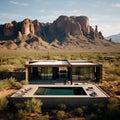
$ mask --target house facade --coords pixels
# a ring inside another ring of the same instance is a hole
[[[45,83],[49,81],[50,83],[51,81],[58,82],[62,82],[72,84],[74,82],[86,82],[90,81],[99,82],[102,78],[102,64],[94,63],[92,61],[82,60],[31,60],[33,61],[29,61],[25,66],[26,70],[26,81],[29,83],[33,82],[32,81],[40,83],[41,81]]]

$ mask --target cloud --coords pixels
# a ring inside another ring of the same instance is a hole
[[[0,24],[2,24],[13,21],[14,20],[19,21],[24,19],[25,17],[25,16],[18,14],[4,13],[0,13],[0,19],[1,17],[0,22]]]
[[[10,1],[10,3],[16,5],[20,6],[24,6],[25,7],[30,5],[27,3],[23,3],[15,1]]]
[[[120,7],[120,3],[115,3],[111,5],[113,6],[111,7],[115,7],[119,8]]]
[[[35,12],[41,13],[45,13],[47,11],[43,9],[39,10],[35,10]]]
[[[51,22],[50,23],[57,19],[59,17],[56,15],[48,15],[46,16],[36,17],[36,19],[37,19],[41,22],[45,22],[43,23],[47,22]]]

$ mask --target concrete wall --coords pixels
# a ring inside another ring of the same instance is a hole
[[[65,104],[70,107],[76,107],[84,105],[91,105],[95,103],[99,103],[107,101],[108,100],[107,96],[106,98],[102,98],[101,96],[101,98],[91,97],[87,98],[83,97],[82,98],[72,97],[69,98],[65,97],[60,98],[62,97],[44,97],[40,98],[42,97],[37,97],[37,99],[40,99],[43,103],[43,107],[47,108],[48,107],[50,108],[57,107],[58,104]],[[17,98],[17,97],[15,98],[9,98],[13,101],[11,102],[23,102],[29,99],[31,99],[31,97]]]

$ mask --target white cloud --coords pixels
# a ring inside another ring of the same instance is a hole
[[[84,13],[79,10],[69,10],[71,11],[60,10],[54,11],[52,10],[47,12],[51,13],[49,14],[60,16],[60,15],[73,16],[80,16],[82,14],[80,13]]]
[[[27,3],[23,3],[15,1],[10,1],[10,3],[16,5],[23,6],[26,7],[24,6],[29,6],[29,4]]]
[[[43,13],[47,12],[43,9],[39,10],[36,11],[39,13]]]
[[[118,7],[119,8],[120,7],[120,3],[115,3],[110,6],[114,7]]]
[[[52,22],[58,18],[58,16],[56,15],[47,15],[49,16],[45,16],[37,17],[37,19],[41,22],[45,22],[43,23],[48,22]]]
[[[13,20],[18,21],[25,19],[25,16],[19,14],[15,14],[5,13],[0,13],[0,18],[1,18],[0,20],[0,24],[2,24],[13,21]]]
[[[105,37],[116,34],[120,33],[120,27],[119,29],[120,24],[115,23],[113,24],[100,24],[98,25],[99,29],[100,31],[101,29],[101,31]],[[113,26],[114,26],[114,27],[113,28]]]

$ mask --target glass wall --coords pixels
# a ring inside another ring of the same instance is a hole
[[[52,80],[52,68],[48,67],[42,67],[38,69],[40,78],[42,80]]]
[[[85,81],[94,80],[95,79],[94,76],[94,72],[95,68],[93,67],[72,67],[72,80],[75,81],[73,80],[81,81]]]

